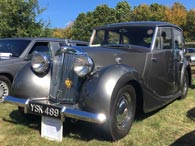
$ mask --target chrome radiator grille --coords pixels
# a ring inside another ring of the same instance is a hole
[[[78,76],[74,73],[73,69],[74,57],[76,55],[72,54],[64,54],[64,53],[57,56],[55,56],[54,60],[53,60],[51,76],[50,91],[49,96],[50,100],[57,102],[64,103],[70,103],[72,104],[76,103],[77,99],[77,92]],[[65,85],[65,81],[67,80],[69,80],[72,82],[72,86],[69,88],[68,89]]]

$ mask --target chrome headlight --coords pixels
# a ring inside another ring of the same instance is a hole
[[[45,73],[49,67],[50,62],[48,56],[44,53],[38,52],[34,52],[33,55],[31,63],[31,66],[34,72],[35,71],[37,73]]]
[[[89,57],[84,55],[80,55],[75,58],[74,66],[74,70],[77,75],[81,77],[85,76],[86,75],[92,71],[94,63],[93,65],[93,63],[92,59]]]

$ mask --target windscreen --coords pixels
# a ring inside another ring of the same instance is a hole
[[[104,29],[100,29],[96,30],[96,33],[93,40],[92,45],[100,46],[105,45],[135,45],[142,46],[150,48],[152,41],[154,33],[154,27],[138,26],[131,26],[129,27],[120,27]]]

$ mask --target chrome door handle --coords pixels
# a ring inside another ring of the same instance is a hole
[[[152,58],[152,59],[153,62],[157,62],[161,59],[157,58]]]

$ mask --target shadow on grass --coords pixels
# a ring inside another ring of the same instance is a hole
[[[67,117],[65,121],[63,124],[63,135],[64,137],[68,137],[85,141],[95,140],[106,141],[110,141],[110,140],[107,136],[106,138],[105,132],[102,127],[104,125],[90,123],[86,122],[73,120],[68,118]],[[9,115],[11,119],[6,119],[4,118],[3,120],[10,123],[23,125],[33,129],[39,130],[40,134],[41,132],[41,118],[40,116],[32,115],[28,114],[28,115],[23,114],[17,110],[13,111]],[[164,106],[164,107],[154,111],[146,114],[147,113],[137,112],[136,114],[135,121],[140,121],[145,119],[155,114],[167,106]]]
[[[173,143],[169,146],[194,146],[195,144],[195,131],[192,131],[188,133],[181,137]]]
[[[195,144],[195,131],[192,131],[184,135],[178,139],[172,144],[169,146],[194,146]],[[193,108],[188,111],[186,116],[190,119],[194,121],[195,121],[195,108]]]
[[[94,139],[103,141],[108,139],[102,134],[103,132],[101,129],[101,125],[91,123],[80,121],[78,121],[67,118],[63,124],[63,136],[81,140],[86,141],[94,140]],[[14,111],[12,111],[9,116],[11,118],[3,118],[3,121],[8,122],[14,124],[18,124],[23,125],[36,130],[40,130],[39,131],[41,135],[41,117],[39,116],[27,114],[22,114],[20,111],[16,110]]]
[[[193,84],[189,86],[190,87],[188,88],[195,89],[195,84],[194,86]]]
[[[102,129],[101,125],[90,123],[82,121],[78,121],[74,123],[70,122],[71,120],[69,119],[68,118],[64,124],[64,132],[63,130],[64,136],[76,139],[87,141],[93,140],[108,141],[108,138],[103,134],[105,133]]]
[[[168,106],[176,100],[173,100],[173,101],[169,103],[166,105],[164,105],[164,106],[157,109],[153,111],[146,113],[142,112],[144,111],[137,110],[136,113],[135,117],[135,121],[141,121],[150,117],[156,114],[160,111],[167,107]]]
[[[195,121],[195,108],[190,109],[187,113],[187,117],[190,119]]]
[[[41,126],[40,123],[41,125],[41,119],[40,117],[35,115],[25,114],[22,113],[17,110],[15,110],[11,112],[9,116],[10,116],[11,119],[3,118],[3,122],[4,121],[14,124],[18,124],[22,125],[27,126],[30,128],[34,129],[39,130]]]

